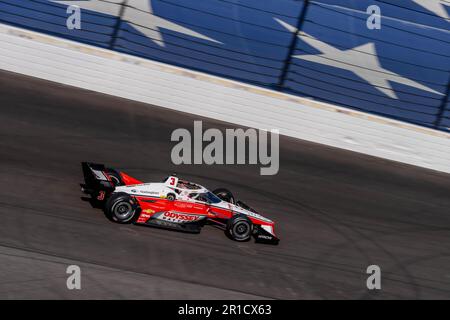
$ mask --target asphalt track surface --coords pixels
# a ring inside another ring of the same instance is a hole
[[[177,128],[193,129],[193,120],[204,120],[204,127],[233,128],[231,124],[224,123],[6,72],[0,72],[0,298],[51,299],[119,298],[142,299],[376,299],[450,298],[450,176],[435,172],[284,137],[280,138],[280,170],[277,176],[259,176],[259,166],[173,165],[170,159],[172,131]],[[232,242],[218,229],[208,226],[196,235],[145,227],[111,223],[101,212],[80,199],[81,161],[94,161],[118,168],[146,181],[159,180],[167,174],[173,172],[211,188],[227,187],[243,200],[277,222],[277,232],[281,240],[279,246]],[[366,268],[373,264],[379,265],[382,272],[382,290],[370,292],[366,287]],[[66,268],[74,263],[82,269],[82,290],[68,290]]]

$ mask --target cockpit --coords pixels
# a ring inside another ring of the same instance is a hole
[[[182,189],[186,189],[197,190],[202,189],[202,187],[194,183],[189,182],[184,180],[178,180],[177,187],[178,188]]]

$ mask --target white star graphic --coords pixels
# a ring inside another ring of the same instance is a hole
[[[292,57],[300,59],[351,71],[358,76],[366,81],[391,98],[398,98],[391,86],[390,81],[399,83],[437,94],[441,95],[443,94],[419,83],[413,80],[411,80],[384,68],[380,65],[374,43],[369,43],[351,49],[341,50],[317,39],[311,36],[303,36],[302,40],[323,53],[315,55],[296,55]],[[297,28],[276,18],[273,18],[279,23],[288,30],[292,32],[296,32]]]
[[[446,5],[445,5],[438,0],[411,0],[415,3],[423,7],[427,10],[434,13],[439,16],[444,18],[445,19],[449,19],[449,17],[448,13],[446,9]]]
[[[221,42],[189,29],[153,14],[151,0],[128,0],[128,6],[124,9],[122,20],[131,21],[134,28],[150,38],[153,42],[162,47],[166,47],[161,33],[160,28],[171,30],[194,37],[213,42],[223,44]],[[79,7],[83,10],[93,11],[113,16],[118,17],[120,13],[120,5],[123,1],[118,1],[116,0],[117,4],[96,0],[67,1],[55,0],[49,0],[52,2],[67,5],[75,5]]]

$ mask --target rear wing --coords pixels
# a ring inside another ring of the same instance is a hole
[[[85,183],[81,185],[83,192],[94,196],[98,195],[101,191],[105,191],[112,192],[115,188],[114,184],[111,179],[106,172],[106,168],[103,164],[99,164],[84,162],[82,162],[82,169],[84,177]]]

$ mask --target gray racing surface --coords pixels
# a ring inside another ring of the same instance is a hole
[[[280,170],[277,176],[259,176],[259,166],[234,165],[230,166],[173,165],[170,158],[172,131],[177,128],[193,129],[193,120],[203,120],[205,128],[233,129],[233,125],[168,110],[5,72],[0,74],[0,298],[17,299],[57,298],[206,299],[307,299],[360,298],[369,299],[450,298],[450,176],[439,173],[284,137],[280,137]],[[79,184],[82,180],[80,161],[101,162],[146,181],[158,180],[172,172],[211,188],[224,187],[232,190],[235,195],[277,222],[277,232],[281,240],[279,246],[232,242],[221,230],[208,226],[196,235],[138,226],[115,224],[106,219],[102,212],[81,199]],[[382,290],[370,292],[366,287],[366,268],[373,264],[380,266],[382,274]],[[66,268],[72,264],[80,266],[82,274],[81,290],[68,290]]]

